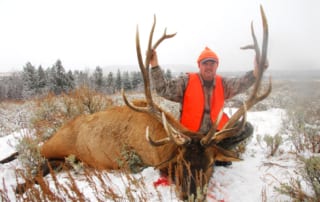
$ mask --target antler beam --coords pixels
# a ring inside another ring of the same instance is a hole
[[[122,91],[123,100],[127,106],[136,111],[147,113],[154,117],[162,123],[168,136],[168,137],[156,141],[151,139],[148,128],[146,130],[146,137],[150,144],[155,146],[159,146],[167,143],[171,141],[175,142],[178,145],[182,145],[187,143],[191,141],[189,137],[178,132],[175,128],[170,125],[172,124],[167,122],[166,115],[163,109],[162,109],[153,102],[150,84],[149,69],[149,64],[154,50],[165,40],[174,37],[177,33],[171,34],[167,34],[165,28],[163,35],[156,42],[152,47],[153,36],[155,28],[156,22],[156,18],[154,15],[154,22],[151,29],[149,36],[148,46],[146,54],[145,63],[143,63],[143,58],[141,52],[141,50],[138,25],[137,27],[136,36],[136,49],[139,66],[141,71],[144,82],[144,86],[146,99],[147,103],[147,107],[139,107],[134,105],[129,102],[123,90]],[[176,123],[172,125],[179,125],[183,127],[182,125]]]

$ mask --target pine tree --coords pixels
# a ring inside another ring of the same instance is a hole
[[[35,67],[29,62],[23,67],[23,97],[25,98],[29,98],[37,94],[37,87],[38,75],[37,75]]]
[[[132,80],[131,78],[132,87],[133,89],[137,89],[138,87],[142,82],[142,74],[139,72],[135,71],[131,73],[132,77],[131,75]]]
[[[84,71],[75,70],[73,76],[74,74],[74,80],[75,86],[89,86],[90,83],[89,74],[88,72],[82,72]]]
[[[40,65],[37,70],[37,89],[36,93],[38,94],[42,94],[46,92],[47,91],[46,86],[47,88],[47,80],[45,72],[41,65]]]
[[[73,88],[74,84],[74,79],[72,75],[72,71],[70,74],[66,74],[64,67],[62,66],[62,62],[59,60],[56,62],[51,69],[50,74],[51,89],[56,95],[61,94],[61,93],[70,91]]]
[[[120,91],[122,87],[122,79],[120,70],[118,68],[117,72],[115,84],[115,87],[116,91]]]
[[[75,86],[75,80],[73,74],[71,70],[69,70],[67,74],[67,82],[68,80],[67,85],[68,91],[69,91],[75,88],[76,84]]]
[[[113,77],[113,73],[111,72],[110,71],[107,77],[106,85],[107,89],[107,93],[113,93],[111,94],[115,93],[115,82]]]
[[[13,73],[9,78],[7,84],[8,88],[8,92],[7,97],[8,99],[21,100],[23,99],[23,83],[22,74],[20,73]]]
[[[125,71],[123,74],[122,81],[124,90],[131,90],[132,88],[130,80],[128,71]]]
[[[103,77],[103,71],[101,67],[97,66],[94,72],[93,73],[93,79],[94,89],[98,91],[102,91],[105,85],[105,83]]]
[[[8,76],[0,77],[0,101],[8,99],[11,100],[22,100],[23,98],[23,88],[24,84],[23,79],[21,72],[16,72]]]

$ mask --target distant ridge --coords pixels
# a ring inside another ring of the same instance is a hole
[[[282,79],[303,80],[307,79],[318,80],[320,81],[320,69],[303,69],[305,70],[297,69],[291,69],[275,70],[271,68],[267,70],[266,75],[272,76],[272,79]],[[160,66],[165,70],[170,69],[173,75],[173,76],[177,76],[182,73],[191,72],[198,72],[198,67],[190,65],[176,65],[178,64],[173,65],[165,64]],[[107,66],[102,66],[103,72],[106,77],[110,71],[111,72],[116,73],[118,69],[122,72],[125,71],[131,72],[132,71],[140,71],[139,66],[137,65],[109,65]],[[222,68],[217,70],[219,75],[231,77],[243,75],[246,72],[252,69],[232,71],[228,70],[223,70]],[[12,75],[16,72],[22,72],[20,71],[4,72],[0,72],[0,77],[7,77]],[[90,72],[90,73],[94,72],[94,68],[90,68],[90,69],[85,70]]]

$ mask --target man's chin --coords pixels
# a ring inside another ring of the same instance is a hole
[[[202,78],[207,81],[211,81],[215,78],[211,76],[209,77],[204,77]]]

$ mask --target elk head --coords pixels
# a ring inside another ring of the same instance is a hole
[[[260,9],[263,25],[263,33],[262,52],[260,55],[260,50],[257,42],[252,23],[251,28],[253,40],[253,45],[244,47],[244,49],[254,49],[256,54],[256,60],[258,64],[258,75],[255,82],[251,96],[244,103],[231,117],[222,130],[218,131],[216,130],[222,116],[222,110],[215,123],[206,135],[190,131],[181,124],[163,109],[156,104],[153,100],[150,84],[149,71],[149,63],[152,56],[152,50],[156,49],[164,40],[174,37],[177,34],[166,34],[166,30],[161,38],[152,46],[156,20],[154,16],[154,22],[150,32],[145,61],[143,62],[140,45],[139,31],[137,26],[136,39],[136,49],[139,66],[143,77],[146,100],[146,107],[137,106],[129,102],[123,90],[122,93],[124,101],[131,109],[139,112],[148,114],[161,122],[168,136],[158,140],[154,140],[149,133],[148,126],[146,129],[146,138],[149,143],[156,147],[160,147],[170,142],[174,142],[177,147],[176,153],[172,154],[172,157],[156,166],[161,170],[166,172],[169,176],[176,184],[181,197],[185,199],[192,194],[196,195],[198,187],[202,190],[209,180],[213,172],[213,165],[216,160],[227,161],[236,161],[240,160],[235,152],[230,151],[220,148],[217,144],[225,139],[236,135],[243,130],[244,125],[246,121],[246,111],[259,102],[268,96],[271,91],[271,79],[268,88],[262,95],[258,95],[267,58],[268,28],[266,17],[261,5]],[[241,120],[240,124],[236,124]]]

